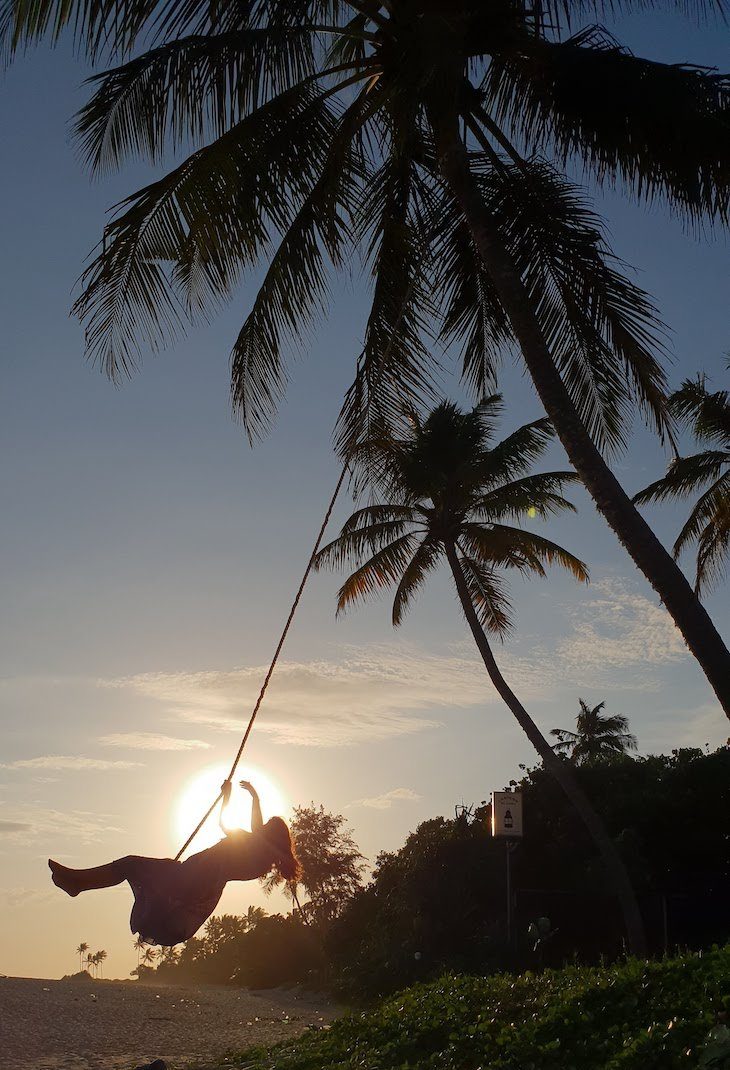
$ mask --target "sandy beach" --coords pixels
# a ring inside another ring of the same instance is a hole
[[[253,1045],[273,1043],[297,1035],[311,1026],[322,1028],[342,1010],[319,996],[291,991],[252,992],[220,986],[159,986],[118,981],[80,982],[3,977],[0,981],[0,1067],[4,1070],[128,1070],[155,1057],[165,1059],[170,1070],[179,1070],[234,1050],[240,1050]]]

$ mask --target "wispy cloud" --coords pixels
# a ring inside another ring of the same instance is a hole
[[[123,831],[115,822],[112,815],[72,809],[62,811],[33,805],[17,807],[1,824],[6,826],[4,832],[17,844],[28,844],[39,838],[52,840],[56,842],[70,839],[80,841],[85,844],[103,840],[108,834]]]
[[[41,903],[46,902],[54,898],[56,893],[54,889],[49,889],[43,890],[35,888],[16,887],[12,888],[0,889],[0,902],[8,908],[14,908],[30,906],[35,906]]]
[[[0,835],[11,835],[21,832],[28,831],[31,827],[30,823],[24,822],[0,820]]]
[[[160,751],[187,751],[201,749],[210,749],[211,744],[202,740],[176,737],[160,734],[141,732],[111,734],[100,738],[98,741],[101,745],[132,749]]]
[[[280,743],[334,747],[390,739],[440,727],[442,722],[429,712],[492,705],[498,701],[479,659],[467,641],[444,653],[431,653],[408,645],[373,645],[356,649],[342,648],[339,659],[281,663],[272,682],[256,728]],[[562,609],[570,631],[550,642],[517,642],[497,651],[498,662],[524,701],[545,700],[562,692],[602,684],[651,691],[659,686],[661,670],[687,657],[683,641],[665,611],[622,581],[610,579],[595,582],[587,599]],[[265,667],[257,666],[225,671],[141,674],[99,683],[128,690],[158,702],[164,718],[240,733],[259,690]],[[106,736],[104,742],[120,745],[134,736]]]
[[[0,768],[15,770],[30,769],[59,770],[96,770],[105,771],[127,769],[139,767],[141,763],[125,761],[113,761],[77,756],[49,755],[25,759],[21,759],[8,763],[0,763]]]
[[[338,746],[393,738],[439,727],[440,721],[423,715],[425,711],[444,705],[469,706],[484,700],[488,687],[473,658],[456,656],[429,656],[412,649],[375,646],[359,651],[344,650],[342,660],[281,664],[267,694],[267,701],[257,724],[257,730],[271,735],[277,742],[309,746]],[[260,687],[262,667],[232,670],[171,674],[143,674],[110,682],[112,686],[127,688],[160,702],[168,717],[239,734]]]
[[[561,668],[569,672],[584,675],[597,672],[602,673],[623,669],[661,668],[688,657],[685,644],[667,611],[633,590],[622,580],[600,580],[593,586],[594,596],[573,612],[573,633],[558,644],[556,656]]]
[[[362,807],[385,810],[391,808],[394,803],[401,802],[418,801],[423,797],[409,788],[399,787],[374,797],[366,798],[355,801],[349,804],[349,808]]]

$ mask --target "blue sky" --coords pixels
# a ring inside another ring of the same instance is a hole
[[[330,433],[359,348],[366,304],[359,276],[337,288],[331,316],[292,373],[291,387],[272,434],[252,451],[230,415],[227,353],[255,292],[252,279],[214,323],[147,363],[133,380],[116,389],[84,361],[82,329],[68,314],[72,286],[101,231],[106,208],[147,178],[142,167],[91,183],[75,157],[67,122],[85,97],[83,68],[68,51],[40,49],[17,63],[0,84],[0,123],[5,164],[0,174],[3,251],[1,302],[3,376],[0,409],[2,522],[0,652],[0,972],[54,976],[73,968],[73,947],[82,940],[109,950],[108,974],[124,977],[133,965],[126,887],[70,901],[50,885],[44,863],[49,855],[83,866],[127,853],[167,855],[177,848],[179,799],[192,776],[232,756],[336,478]],[[346,815],[366,856],[397,847],[420,820],[487,797],[532,760],[531,749],[491,691],[475,657],[446,576],[436,577],[399,633],[391,632],[386,600],[334,622],[335,577],[320,574],[310,584],[247,756],[293,804],[315,801]],[[590,563],[594,582],[584,589],[562,576],[513,588],[518,628],[498,655],[504,670],[542,727],[569,726],[580,696],[628,715],[643,752],[724,742],[729,727],[665,613],[582,493],[574,495],[580,514],[551,524],[548,532]],[[727,323],[727,247],[723,236],[690,237],[664,211],[631,208],[614,193],[601,198],[617,251],[636,268],[672,328],[672,384],[702,368],[720,379],[730,339]],[[636,50],[661,59],[722,65],[727,55],[727,28],[696,28],[656,14],[622,22],[615,31]],[[635,491],[663,471],[662,447],[638,427],[631,449],[615,466],[627,489]],[[502,385],[509,400],[504,430],[541,415],[530,386],[517,368],[507,368]],[[650,513],[665,542],[675,536],[683,510],[665,506]],[[263,902],[258,887],[237,885],[225,895],[225,910]],[[726,589],[707,604],[727,637],[730,623]],[[445,377],[445,394],[461,397],[457,383]]]

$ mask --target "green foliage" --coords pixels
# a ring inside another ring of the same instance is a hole
[[[210,917],[201,936],[190,939],[180,949],[168,949],[161,955],[156,971],[144,965],[136,970],[141,979],[162,979],[178,983],[193,981],[200,983],[235,984],[255,988],[264,988],[307,980],[322,968],[323,958],[320,945],[296,916],[267,916],[261,908],[251,907],[244,916],[226,915]],[[154,960],[154,952],[148,963]]]
[[[269,892],[278,886],[292,897],[303,891],[309,899],[301,904],[302,915],[306,922],[324,927],[341,913],[345,905],[361,887],[365,861],[357,847],[344,817],[327,812],[321,804],[318,808],[313,802],[310,807],[295,807],[290,827],[302,873],[300,882],[287,882],[278,872],[274,871],[261,880],[265,891]]]
[[[340,1019],[329,1031],[314,1033],[270,1051],[247,1052],[244,1065],[251,1070],[460,1070],[481,1067],[487,1070],[672,1070],[696,1067],[727,1067],[728,1030],[716,1024],[730,1005],[730,947],[697,956],[692,955],[651,963],[632,960],[606,968],[569,967],[562,970],[481,978],[447,975],[430,984],[416,984],[368,1012]]]
[[[606,894],[605,870],[584,827],[552,775],[537,767],[521,780],[526,835],[512,858],[513,887],[516,897],[516,947],[510,952],[504,942],[505,845],[490,836],[488,806],[453,820],[438,817],[420,825],[400,850],[379,855],[370,886],[355,896],[330,933],[327,946],[341,991],[357,997],[380,995],[449,970],[486,973],[516,962],[524,966],[559,965],[576,957],[585,962],[622,954],[621,929],[614,898]],[[668,900],[667,934],[669,946],[701,947],[729,937],[727,914],[722,905],[730,895],[730,747],[706,754],[698,750],[681,750],[667,756],[605,758],[578,766],[574,773],[617,844],[642,904],[653,950],[664,950],[664,896]],[[539,944],[527,930],[543,915],[551,921],[551,936]]]
[[[635,736],[628,732],[629,719],[621,715],[608,715],[601,712],[605,707],[604,701],[591,709],[581,697],[579,701],[580,710],[576,722],[576,731],[556,728],[549,733],[559,740],[553,747],[555,751],[570,757],[573,762],[580,763],[626,753],[637,750],[637,741]]]

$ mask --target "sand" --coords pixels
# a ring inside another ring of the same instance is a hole
[[[5,1070],[129,1070],[156,1057],[166,1060],[169,1070],[180,1070],[256,1044],[268,1045],[297,1035],[310,1027],[323,1028],[342,1010],[322,997],[295,991],[254,992],[221,986],[168,986],[110,981],[79,982],[20,978],[0,978],[0,1069]],[[241,1064],[233,1059],[232,1068]]]

